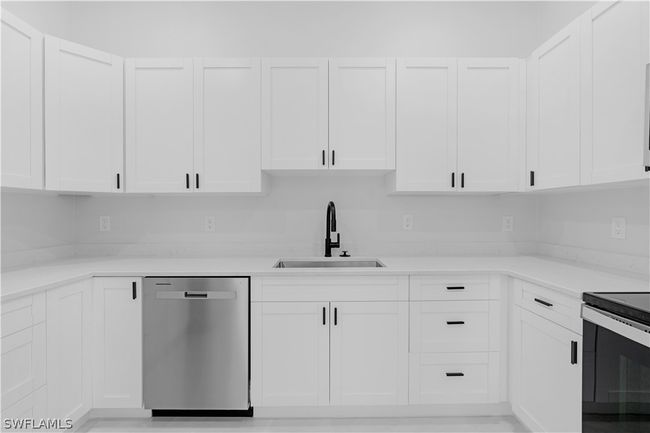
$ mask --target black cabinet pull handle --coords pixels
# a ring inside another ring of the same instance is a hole
[[[463,321],[447,321],[446,324],[449,325],[463,325],[466,323]]]
[[[120,175],[118,172],[116,176],[117,179],[116,183],[117,189],[120,189]]]
[[[334,310],[334,325],[336,326],[338,323],[337,311],[337,307],[335,307]]]
[[[326,307],[323,307],[322,310],[322,324],[325,325],[326,325]]]
[[[460,372],[447,372],[445,373],[447,377],[463,377],[464,375],[464,373]]]
[[[205,293],[191,293],[186,291],[185,293],[184,291],[184,297],[187,298],[207,298],[209,294]]]
[[[332,150],[332,166],[335,165],[335,150]]]
[[[195,177],[196,189],[199,189],[199,174],[197,173],[196,172]]]
[[[464,180],[465,176],[464,177],[464,173],[465,172],[461,173],[461,188],[464,188],[464,182],[465,184]]]
[[[134,301],[137,297],[137,285],[135,281],[133,282],[132,283],[132,298]]]
[[[446,289],[449,290],[465,290],[465,287],[463,286],[447,286]]]
[[[578,345],[577,341],[571,341],[571,364],[574,365],[578,363]]]
[[[322,150],[322,165],[325,166],[326,164],[325,157],[326,159],[326,151],[324,150]]]
[[[534,301],[547,307],[553,307],[553,304],[538,298],[534,298]]]
[[[451,175],[451,187],[454,188],[455,186],[455,173],[452,172]]]
[[[189,173],[186,173],[186,189],[189,189],[190,187],[190,178]]]
[[[535,173],[534,171],[530,171],[530,186],[534,186],[535,184]]]

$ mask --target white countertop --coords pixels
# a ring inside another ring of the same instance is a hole
[[[509,257],[420,257],[378,258],[385,264],[386,268],[364,268],[272,269],[278,257],[190,258],[176,258],[112,257],[63,260],[17,270],[8,271],[1,274],[1,301],[6,301],[93,276],[213,276],[226,275],[233,276],[248,275],[252,276],[269,275],[317,275],[350,274],[359,275],[402,274],[489,273],[504,274],[539,284],[578,298],[586,291],[650,291],[649,280],[606,272],[538,257],[524,256]]]

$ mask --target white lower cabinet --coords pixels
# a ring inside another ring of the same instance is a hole
[[[93,349],[93,408],[142,408],[142,287],[141,278],[115,277],[93,278]]]
[[[314,406],[327,405],[329,401],[329,303],[305,302],[252,303],[252,319],[253,381],[253,405],[266,406]]]
[[[404,302],[343,302],[331,303],[330,310],[332,317],[330,324],[330,376],[331,405],[389,405],[406,404],[408,400],[408,304]]]
[[[92,407],[91,340],[92,336],[92,279],[86,279],[47,291],[47,343],[48,417],[65,419],[70,418],[74,423]]]
[[[532,431],[557,432],[580,432],[581,428],[582,336],[520,307],[515,307],[513,320],[514,330],[513,358],[514,362],[512,385],[513,394],[512,399],[514,412]]]

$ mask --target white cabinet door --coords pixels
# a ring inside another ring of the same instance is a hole
[[[260,67],[258,59],[195,59],[194,67],[195,71],[195,110],[194,187],[196,191],[219,192],[261,192],[260,98]]]
[[[92,281],[88,279],[47,291],[47,373],[48,407],[49,416],[55,418],[71,418],[74,422],[84,415],[92,407],[91,341],[92,335]]]
[[[407,404],[408,400],[408,302],[343,302],[331,304],[331,335],[330,340],[331,404],[336,405],[390,405]]]
[[[583,104],[582,121],[583,146],[582,150],[581,177],[582,183],[587,184],[644,178],[643,144],[645,71],[648,53],[648,2],[619,1],[615,2],[600,2],[585,14],[581,23],[582,31],[582,100]]]
[[[252,303],[253,324],[252,331],[253,360],[254,404],[258,406],[316,406],[329,404],[329,316],[328,303],[294,302]]]
[[[395,58],[351,58],[349,59],[335,59],[330,62],[330,85],[329,89],[330,101],[329,114],[330,167],[337,169],[378,169],[387,170],[395,168]]]
[[[328,60],[319,58],[285,59],[278,58],[262,60],[262,135],[263,169],[312,169],[328,167],[327,153],[328,149]]]
[[[93,346],[93,408],[142,408],[142,291],[141,278],[93,278],[93,325],[94,335],[92,340]]]
[[[455,59],[397,59],[397,104],[396,121],[397,129],[396,156],[396,191],[409,192],[436,191],[450,191],[454,189],[457,157],[457,63]]]
[[[43,185],[43,130],[42,119],[43,97],[43,35],[3,9],[1,21],[2,57],[2,81],[1,87],[2,102],[1,127],[2,157],[2,186],[41,189]]]
[[[581,336],[522,308],[516,307],[514,316],[514,372],[513,385],[515,392],[513,399],[513,411],[534,431],[557,432],[580,432],[581,425],[582,340]],[[572,344],[576,346],[577,359],[572,360]]]
[[[458,166],[461,190],[472,191],[511,191],[519,189],[519,172],[522,165],[519,160],[519,148],[524,146],[520,121],[520,60],[507,58],[503,59],[496,58],[490,59],[462,59],[458,61]]]
[[[528,174],[527,185],[536,189],[580,185],[580,93],[579,88],[580,60],[579,21],[574,21],[532,53],[527,63],[528,83],[528,122],[527,126],[528,140]]]
[[[48,36],[45,40],[45,95],[46,189],[70,191],[114,192],[123,190],[123,60],[118,57],[80,45]]]
[[[125,63],[126,111],[126,187],[129,192],[180,192],[193,190],[191,179],[193,172],[193,65],[191,59],[128,59]]]

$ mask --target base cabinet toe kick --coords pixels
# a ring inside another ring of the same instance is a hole
[[[234,406],[253,407],[255,416],[410,416],[514,414],[533,431],[581,431],[582,328],[580,318],[581,300],[551,289],[500,274],[372,275],[331,274],[247,276],[241,292],[197,289],[160,290],[155,300],[166,309],[178,304],[188,311],[175,320],[179,330],[195,309],[216,308],[245,298],[240,315],[250,331],[238,334],[245,375],[241,375],[245,392]],[[158,344],[158,354],[174,347],[175,330],[156,343],[153,327],[146,325],[147,295],[143,277],[95,277],[2,303],[2,417],[59,418],[78,423],[95,411],[137,411],[142,417],[151,415],[146,383],[150,367],[143,359],[143,350],[149,342]],[[158,329],[172,322],[159,318]],[[223,352],[216,349],[211,352],[219,359]],[[194,349],[183,354],[192,359]],[[204,316],[203,325],[213,320]]]

